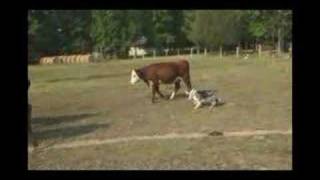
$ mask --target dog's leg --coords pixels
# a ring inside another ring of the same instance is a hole
[[[218,103],[215,101],[214,101],[211,103],[210,110],[213,110],[214,106]]]
[[[196,107],[195,105],[194,109],[198,109],[202,104],[201,102],[197,102]]]

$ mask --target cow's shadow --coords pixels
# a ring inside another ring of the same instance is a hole
[[[65,139],[82,135],[90,133],[95,131],[98,129],[104,129],[109,128],[110,125],[108,124],[89,124],[87,125],[75,126],[59,128],[57,129],[53,129],[41,131],[36,131],[34,132],[34,136],[40,141],[48,140],[53,139]]]
[[[32,118],[32,124],[37,125],[45,126],[56,125],[63,123],[72,123],[76,121],[82,120],[82,119],[90,117],[95,116],[98,114],[96,113],[81,113],[83,114],[78,114],[66,115],[50,117],[49,116],[45,117],[36,117]]]
[[[109,128],[110,124],[81,124],[77,122],[90,117],[95,116],[99,113],[81,113],[83,114],[78,114],[66,115],[50,117],[38,117],[32,118],[32,125],[34,126],[33,131],[34,136],[40,141],[48,140],[53,139],[64,139],[78,136],[90,133],[102,128],[102,129]]]
[[[179,93],[179,91],[174,97],[173,99],[170,99],[171,94],[163,93],[164,95],[163,99],[162,97],[160,97],[157,93],[155,96],[155,103],[157,103],[161,101],[172,101],[180,99],[186,99],[189,97],[185,94],[183,93]],[[151,95],[150,97],[148,93],[149,98],[151,98]],[[153,102],[152,104],[154,104]]]
[[[115,73],[111,74],[105,74],[97,75],[93,75],[82,77],[71,77],[61,78],[48,80],[45,82],[51,83],[67,81],[83,81],[95,79],[97,79],[112,78],[117,77],[128,76],[128,73]]]

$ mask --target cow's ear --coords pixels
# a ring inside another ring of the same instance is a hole
[[[134,69],[135,73],[140,77],[141,77],[141,71],[138,69]]]

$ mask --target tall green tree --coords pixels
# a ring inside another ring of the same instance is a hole
[[[46,55],[51,55],[87,52],[92,52],[93,48],[103,50],[111,50],[119,56],[126,56],[130,46],[142,45],[145,47],[168,48],[185,47],[192,44],[198,46],[210,48],[216,48],[220,46],[233,46],[240,43],[245,44],[254,43],[258,41],[265,43],[269,43],[283,47],[286,42],[291,42],[292,20],[292,12],[287,10],[197,10],[193,11],[187,10],[95,10],[30,10],[28,16],[29,27],[28,30],[28,44],[30,59],[34,59],[39,56]],[[147,40],[142,44],[137,43],[142,36]]]
[[[198,10],[190,13],[194,16],[194,18],[189,35],[190,40],[196,44],[196,45],[208,47],[216,47],[224,45],[231,45],[239,43],[241,39],[241,33],[241,14],[239,11],[221,10],[207,11],[209,10]]]
[[[180,47],[186,44],[188,41],[186,37],[186,31],[188,24],[188,20],[186,19],[186,15],[184,11],[176,10],[157,10],[153,12],[153,20],[155,32],[155,45],[159,47]]]
[[[89,34],[89,29],[91,22],[91,15],[90,11],[86,10],[31,10],[28,15],[29,25],[28,34],[30,47],[32,47],[32,55],[37,51],[38,56],[45,55],[57,54],[66,53],[91,52],[91,40]]]
[[[92,22],[90,35],[95,45],[95,48],[110,48],[119,50],[115,53],[121,56],[125,56],[135,34],[137,28],[134,21],[134,18],[130,16],[130,10],[110,10],[106,11],[96,10],[98,11],[93,11],[92,16]]]
[[[277,41],[278,46],[283,46],[282,42],[284,39],[289,41],[291,40],[292,22],[292,12],[287,10],[256,10],[252,11],[247,12],[247,18],[249,21],[248,25],[248,29],[252,36],[258,40],[262,40],[266,42],[270,42],[270,40],[274,46],[276,38],[278,42]]]

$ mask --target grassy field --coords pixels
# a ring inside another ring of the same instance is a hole
[[[239,137],[208,137],[196,139],[177,139],[142,141],[131,141],[120,143],[57,149],[49,147],[61,144],[66,144],[78,141],[102,140],[122,137],[159,135],[171,133],[190,133],[199,132],[206,133],[214,130],[221,131],[287,130],[292,128],[292,74],[291,59],[267,58],[259,58],[251,56],[248,60],[237,59],[233,56],[227,56],[220,60],[217,56],[195,57],[190,60],[191,70],[191,80],[194,87],[200,89],[218,89],[218,95],[228,103],[211,111],[206,106],[194,112],[192,103],[188,101],[183,94],[185,89],[184,85],[173,101],[158,99],[155,104],[151,104],[151,92],[142,81],[133,87],[129,82],[131,69],[155,62],[170,61],[176,58],[160,59],[131,60],[109,61],[104,63],[59,65],[29,66],[29,72],[32,83],[29,94],[30,100],[33,106],[33,113],[32,126],[40,142],[40,148],[28,153],[28,163],[29,169],[292,169],[291,157],[292,147],[291,135],[274,135]],[[163,93],[169,95],[174,87],[163,85],[159,87]]]

